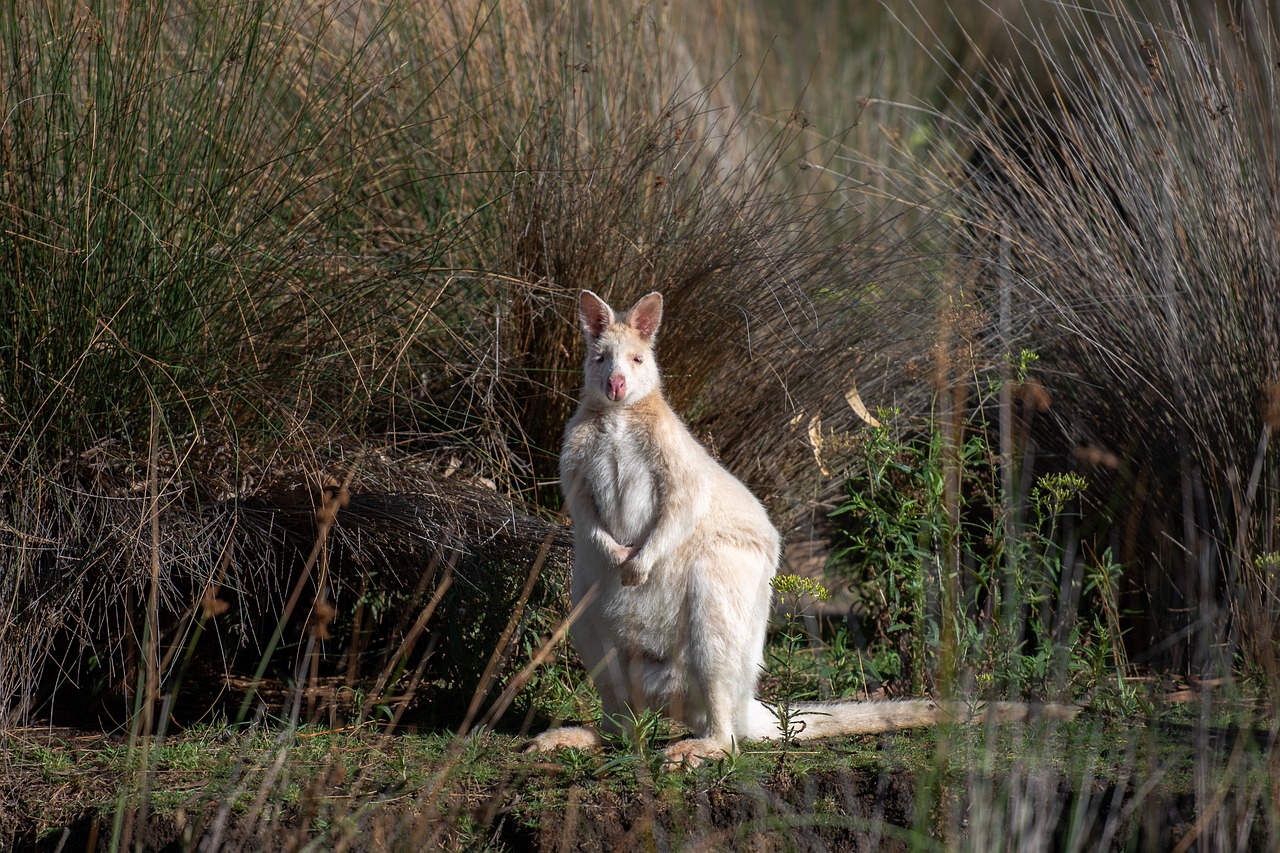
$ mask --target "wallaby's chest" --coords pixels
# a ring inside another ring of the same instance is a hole
[[[621,544],[633,544],[643,541],[654,523],[661,492],[658,463],[651,440],[644,433],[620,420],[596,425],[587,448],[580,461],[582,476],[607,531]]]

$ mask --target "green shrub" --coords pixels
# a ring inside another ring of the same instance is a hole
[[[963,444],[950,450],[940,431],[924,436],[904,432],[891,413],[852,442],[846,499],[834,513],[841,544],[831,567],[851,587],[870,630],[867,642],[879,652],[885,675],[898,675],[912,694],[939,689],[975,690],[984,695],[1057,697],[1100,686],[1124,653],[1095,655],[1098,643],[1121,643],[1109,622],[1097,623],[1113,604],[1118,569],[1104,556],[1104,570],[1069,552],[1061,523],[1076,513],[1077,499],[1088,483],[1075,473],[1046,474],[1037,479],[1024,509],[1017,506],[1001,490],[1000,457],[991,452],[981,424],[965,431]],[[1087,573],[1091,584],[1082,589],[1079,573]],[[894,674],[892,659],[902,668]]]

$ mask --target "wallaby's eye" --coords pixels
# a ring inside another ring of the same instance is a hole
[[[637,355],[632,357],[633,362],[638,365],[643,363],[643,356]]]
[[[593,361],[596,363],[603,363],[605,359],[604,354],[598,354],[594,356]]]

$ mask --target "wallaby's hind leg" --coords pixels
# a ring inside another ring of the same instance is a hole
[[[690,674],[690,698],[702,706],[700,714],[687,716],[685,721],[695,725],[702,722],[701,728],[694,728],[693,737],[678,741],[668,746],[665,752],[671,763],[695,767],[705,758],[720,758],[735,749],[740,730],[739,719],[746,713],[745,702],[750,701],[751,690],[743,691],[741,681],[733,678],[731,669],[728,673],[714,671],[710,673]]]
[[[754,549],[721,546],[691,572],[684,630],[688,639],[685,660],[690,698],[703,709],[701,728],[691,719],[686,720],[694,729],[694,737],[671,744],[666,753],[672,762],[696,766],[702,759],[720,757],[736,748],[738,740],[747,732],[748,718],[763,660],[763,647],[769,597],[767,586],[772,573],[772,561]]]

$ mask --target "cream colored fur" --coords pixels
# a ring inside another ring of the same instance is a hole
[[[771,583],[780,559],[781,539],[760,502],[700,445],[665,400],[653,346],[662,317],[662,296],[651,292],[621,318],[592,291],[581,292],[579,311],[588,349],[581,405],[567,426],[561,454],[561,484],[573,523],[575,555],[572,602],[587,601],[570,635],[602,698],[604,726],[619,730],[644,709],[659,710],[686,724],[694,735],[667,748],[672,762],[695,764],[704,757],[722,755],[742,741],[781,737],[778,715],[755,697],[771,603]],[[892,702],[797,703],[792,734],[805,738],[889,731],[967,716],[959,705],[944,707],[927,699]],[[554,728],[533,740],[531,750],[598,747],[600,735],[587,727]],[[1004,720],[1026,716],[1026,706],[1001,702],[985,712]]]

